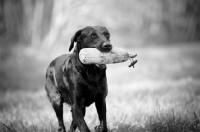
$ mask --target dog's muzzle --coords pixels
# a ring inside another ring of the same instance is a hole
[[[108,52],[112,50],[112,44],[108,42],[104,42],[101,46],[102,51],[104,52]]]

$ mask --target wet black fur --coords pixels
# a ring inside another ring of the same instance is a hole
[[[50,101],[58,119],[59,127],[58,132],[66,132],[65,127],[63,121],[63,103],[65,102],[71,106],[73,120],[70,127],[70,132],[74,132],[77,127],[82,132],[88,132],[90,131],[88,127],[85,122],[84,118],[86,110],[86,107],[90,105],[95,102],[96,107],[100,122],[99,126],[95,127],[95,131],[100,132],[107,132],[106,113],[106,102],[105,98],[106,98],[108,92],[107,87],[106,70],[106,66],[98,66],[94,64],[89,65],[85,65],[80,62],[79,57],[79,51],[83,48],[96,48],[103,52],[109,52],[112,48],[110,41],[110,35],[108,31],[105,27],[96,26],[94,27],[87,27],[81,30],[77,31],[75,35],[72,37],[71,44],[69,50],[71,50],[74,46],[74,42],[77,42],[76,46],[72,54],[66,54],[58,57],[51,62],[47,70],[45,88]]]

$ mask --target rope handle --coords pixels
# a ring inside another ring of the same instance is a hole
[[[136,53],[135,55],[129,54],[129,57],[131,58],[129,58],[131,62],[132,63],[128,66],[129,68],[132,67],[134,68],[134,66],[138,61],[137,60],[133,60],[133,57],[134,59],[137,55]]]

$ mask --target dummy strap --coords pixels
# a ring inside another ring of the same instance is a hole
[[[134,68],[134,66],[137,62],[137,60],[133,60],[133,57],[134,59],[137,55],[138,54],[135,55],[129,54],[130,59],[129,59],[131,62],[132,63],[128,66],[129,68],[132,67]]]

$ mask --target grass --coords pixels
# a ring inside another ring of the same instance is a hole
[[[196,45],[179,46],[166,46],[130,49],[126,49],[134,53],[138,53],[138,64],[136,64],[135,69],[128,68],[129,62],[113,65],[108,65],[107,75],[108,79],[109,93],[107,99],[107,117],[109,129],[113,132],[200,132],[200,51],[200,46]],[[44,88],[44,79],[45,69],[52,58],[48,58],[47,60],[39,60],[35,58],[27,58],[19,62],[15,58],[7,59],[0,67],[0,131],[5,132],[52,132],[57,131],[57,120],[54,112],[46,96]],[[87,110],[85,119],[90,129],[94,132],[94,127],[99,123],[94,105],[91,105]],[[71,113],[68,106],[64,104],[64,119],[66,128],[68,129],[71,122]]]

